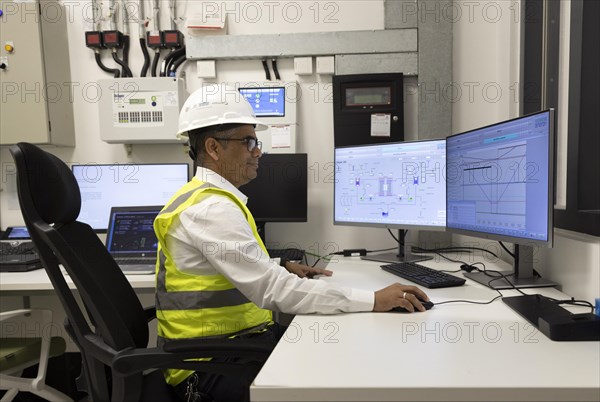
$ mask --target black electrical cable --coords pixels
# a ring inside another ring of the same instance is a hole
[[[565,300],[559,300],[552,298],[547,297],[549,300],[554,302],[559,305],[562,304],[566,304],[576,306],[588,307],[591,308],[591,312],[593,313],[595,309],[595,306],[591,303],[585,300],[577,300],[573,298]]]
[[[396,237],[389,228],[387,229],[389,233],[399,245],[404,246],[404,243],[402,242],[397,238]],[[404,235],[405,237],[408,231],[409,230],[404,230]]]
[[[497,290],[500,294],[492,299],[486,302],[473,301],[467,300],[457,299],[459,300],[451,300],[440,302],[434,303],[434,305],[438,305],[452,303],[466,303],[483,305],[490,304],[498,299],[503,297],[503,295]]]
[[[111,69],[107,67],[102,63],[100,53],[99,51],[95,51],[95,58],[96,62],[101,69],[106,72],[113,74],[114,78],[119,78],[120,76],[120,70],[118,69]]]
[[[271,81],[271,76],[269,68],[267,63],[267,59],[263,59],[262,62],[263,67],[265,72],[266,80]]]
[[[325,259],[333,255],[343,255],[343,252],[341,251],[337,252],[333,252],[328,254],[324,256],[319,256],[317,260],[315,261],[311,267],[313,267],[314,268],[321,259]]]
[[[525,296],[526,294],[518,288],[511,282],[508,279],[509,276],[513,276],[513,274],[506,275],[499,271],[492,270],[488,270],[484,269],[483,271],[479,271],[483,272],[486,276],[494,278],[489,281],[488,282],[487,286],[491,288],[492,288],[491,283],[495,281],[500,279],[504,279],[511,287],[514,290]],[[490,275],[490,273],[497,274],[496,276],[492,275]]]
[[[277,65],[277,61],[274,57],[272,60],[272,66],[275,76],[276,80],[281,80],[280,75],[278,71]]]
[[[367,250],[366,252],[367,254],[371,253],[382,252],[396,250],[398,249],[395,247],[391,248],[375,250]]]
[[[470,252],[476,250],[486,252],[490,254],[496,258],[500,258],[495,253],[489,250],[483,248],[473,247],[448,247],[432,249],[428,249],[419,247],[413,247],[412,250],[413,253],[432,253],[449,251],[450,252],[459,252],[463,251],[466,252]]]
[[[150,58],[147,46],[146,45],[146,39],[144,38],[140,38],[139,41],[142,52],[144,56],[144,62],[140,75],[142,77],[146,77],[147,72],[150,65]]]
[[[171,74],[175,74],[177,70],[187,59],[188,58],[184,55],[179,58],[172,63],[170,69],[168,76],[171,76]]]
[[[171,50],[164,58],[160,69],[159,75],[162,77],[166,76],[170,63],[171,60],[175,52],[175,50]]]
[[[152,77],[156,77],[157,72],[157,68],[160,56],[160,51],[159,49],[155,49],[155,53],[152,61],[151,72]]]
[[[499,241],[499,243],[504,250],[514,259],[516,258],[514,253],[509,250],[503,243],[502,241]],[[533,269],[533,271],[534,275],[540,278],[541,278],[541,275],[536,271],[538,270]]]
[[[506,247],[502,241],[499,241],[499,243],[504,250],[514,259],[515,257],[515,255]]]
[[[129,57],[130,43],[130,39],[129,35],[124,35],[123,38],[123,62],[127,68],[129,72],[129,75],[125,75],[126,73],[125,69],[122,69],[122,75],[123,77],[130,76],[128,77],[133,77],[133,76],[129,67]]]
[[[124,72],[123,73],[123,77],[132,77],[132,75],[131,71],[127,65],[121,60],[118,57],[116,48],[115,48],[113,49],[112,50],[112,56],[114,61],[121,66]]]
[[[177,50],[170,52],[165,58],[163,62],[163,71],[161,71],[161,76],[168,76],[173,69],[172,68],[173,64],[183,56],[185,57],[186,49],[184,45],[183,47]]]

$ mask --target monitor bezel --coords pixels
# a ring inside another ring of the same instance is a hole
[[[553,228],[554,196],[555,164],[555,140],[556,136],[555,129],[555,111],[552,107],[544,110],[532,113],[463,132],[456,134],[447,137],[447,140],[482,130],[486,130],[492,127],[541,114],[549,113],[548,156],[548,178],[547,211],[547,239],[543,240],[484,232],[469,229],[457,228],[449,226],[447,220],[447,231],[451,233],[498,241],[504,241],[516,244],[545,246],[550,248],[553,244],[554,232]],[[448,179],[446,182],[447,189],[446,193],[448,194]],[[448,212],[448,196],[446,200],[447,205],[446,209]],[[448,146],[446,150],[448,156]],[[448,164],[448,157],[446,161]]]
[[[446,224],[442,225],[405,224],[391,224],[371,222],[358,222],[338,221],[336,218],[336,183],[337,183],[335,175],[337,164],[337,155],[336,151],[339,149],[376,147],[387,146],[432,142],[436,142],[445,143],[445,138],[439,139],[429,139],[405,141],[372,144],[356,145],[342,146],[334,148],[334,175],[333,198],[333,225],[338,226],[367,227],[372,228],[398,229],[407,230],[422,230],[442,232],[446,230]],[[441,173],[445,179],[445,171]]]

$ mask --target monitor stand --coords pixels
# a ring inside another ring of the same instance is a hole
[[[433,259],[433,257],[420,255],[416,255],[411,253],[411,247],[406,241],[406,230],[399,230],[399,247],[398,252],[394,252],[377,254],[372,255],[362,256],[361,259],[365,260],[383,262],[391,263],[404,262],[417,262],[429,260]]]
[[[557,283],[535,276],[533,272],[533,247],[515,244],[514,253],[515,256],[513,266],[513,271],[498,271],[507,277],[502,279],[496,272],[490,272],[488,275],[483,272],[472,272],[462,274],[466,277],[480,283],[493,289],[501,290],[505,289],[522,288],[531,288],[552,287],[557,286]],[[497,275],[498,279],[493,278]]]

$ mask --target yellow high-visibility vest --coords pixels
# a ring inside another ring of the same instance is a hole
[[[249,210],[234,194],[201,181],[195,177],[191,181],[182,187],[165,206],[154,221],[154,229],[159,240],[156,283],[156,314],[158,322],[158,332],[159,342],[168,342],[169,340],[214,337],[230,337],[241,333],[259,331],[272,323],[272,311],[260,308],[249,300],[222,275],[193,275],[178,270],[169,251],[166,247],[165,238],[175,218],[187,208],[200,202],[210,195],[224,196],[234,201],[244,213],[259,245],[266,253],[266,249],[258,233],[255,222]],[[177,385],[190,375],[193,371],[174,369],[170,369],[165,372],[166,381],[172,385]]]

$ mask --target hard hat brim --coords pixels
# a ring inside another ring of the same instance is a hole
[[[213,124],[202,126],[197,126],[193,128],[195,129],[204,128],[208,127],[217,126],[224,124],[247,124],[255,126],[255,131],[263,131],[268,130],[269,126],[261,122],[255,118],[251,118],[241,118],[234,121],[230,119],[222,122],[216,122]],[[184,130],[175,134],[179,138],[189,138],[188,132],[191,130]]]

